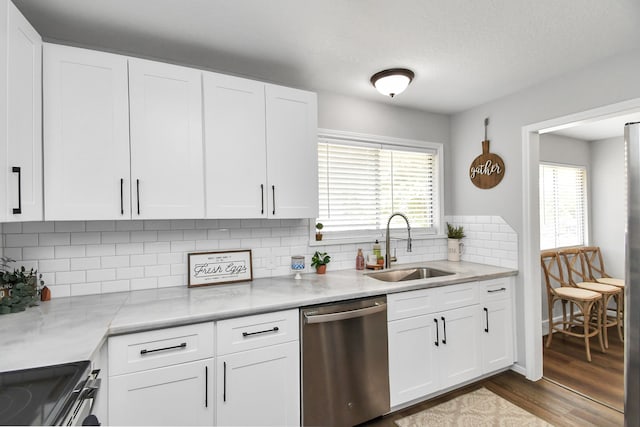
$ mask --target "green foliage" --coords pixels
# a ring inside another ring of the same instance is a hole
[[[465,237],[463,226],[455,227],[448,223],[447,224],[447,234],[448,238],[457,239],[461,239]]]
[[[23,265],[20,269],[10,270],[10,264],[15,260],[5,257],[0,257],[0,290],[4,295],[0,300],[0,314],[5,314],[23,311],[28,307],[37,305],[37,301],[39,300],[40,288],[45,282],[41,280],[42,274],[38,275],[37,271],[33,269],[27,271]]]
[[[319,266],[328,264],[330,261],[330,256],[325,253],[321,253],[317,250],[312,257],[311,262],[312,260],[311,265],[316,268]]]
[[[315,227],[316,227],[317,230],[320,231],[322,230],[324,226],[323,225],[322,223],[318,222]]]

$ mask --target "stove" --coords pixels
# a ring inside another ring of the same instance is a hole
[[[97,378],[98,371],[90,372],[90,361],[85,361],[0,373],[0,425],[70,425],[75,421],[84,400],[93,398],[93,394],[99,385]]]

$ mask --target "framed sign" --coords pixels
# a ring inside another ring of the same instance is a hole
[[[191,287],[221,284],[225,284],[252,280],[252,255],[251,250],[233,250],[231,251],[223,251],[192,253],[188,253],[188,259],[189,277],[188,286]]]
[[[487,138],[487,129],[489,122],[489,117],[484,120],[485,132],[485,138],[482,142],[482,154],[476,157],[470,165],[469,174],[470,179],[475,186],[482,189],[489,189],[498,185],[504,177],[505,171],[505,164],[501,157],[489,151],[490,142]]]

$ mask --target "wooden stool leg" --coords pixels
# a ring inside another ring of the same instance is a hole
[[[554,327],[553,316],[553,306],[556,300],[553,295],[548,294],[548,320],[549,330],[546,342],[546,348],[550,347],[552,340]],[[564,306],[564,300],[563,302],[563,308]]]
[[[590,313],[594,303],[588,303],[586,304],[580,304],[581,310],[583,315],[584,329],[584,338],[587,360],[591,363],[590,345],[589,336],[590,327],[589,329],[590,317]]]
[[[622,297],[622,293],[619,294],[615,296],[616,302],[616,312],[617,326],[619,337],[622,342],[624,341],[622,330],[622,320],[623,322],[621,311],[621,305],[623,302]]]
[[[598,315],[596,316],[597,322],[597,327],[599,342],[601,349],[602,353],[606,353],[605,347],[603,341],[601,322],[602,316],[601,312],[603,311],[602,308],[602,299],[599,299],[596,304],[598,312]]]

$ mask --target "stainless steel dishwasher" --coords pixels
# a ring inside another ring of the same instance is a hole
[[[302,372],[302,418],[304,426],[352,426],[384,414],[390,411],[388,363],[387,315],[386,296],[375,297],[304,308],[300,311],[301,332]]]

